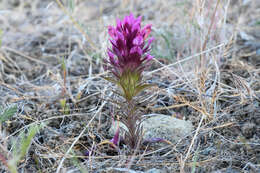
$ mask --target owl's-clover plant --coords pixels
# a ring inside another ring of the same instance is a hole
[[[143,79],[143,72],[145,68],[149,66],[149,62],[154,58],[150,55],[151,45],[154,39],[153,37],[149,37],[152,26],[149,24],[141,28],[141,16],[136,18],[131,14],[122,20],[117,19],[115,27],[111,26],[108,27],[109,40],[111,44],[107,51],[108,57],[104,61],[104,70],[111,72],[111,77],[104,77],[104,78],[117,85],[119,89],[118,93],[124,100],[120,107],[120,122],[124,124],[127,128],[127,129],[123,138],[124,143],[132,149],[137,149],[139,145],[146,144],[152,142],[164,142],[164,140],[160,138],[148,139],[143,140],[142,117],[137,105],[138,101],[135,97],[141,92],[153,85],[145,83],[147,82]],[[120,139],[120,131],[118,127],[114,136],[109,142],[111,143],[113,147],[117,147]]]

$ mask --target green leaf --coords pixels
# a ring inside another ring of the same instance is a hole
[[[118,82],[112,78],[110,77],[101,77],[104,78],[106,80],[115,84],[118,84]]]
[[[61,60],[61,67],[62,71],[66,71],[66,64],[64,56],[63,56]]]
[[[135,91],[134,96],[138,95],[140,92],[148,88],[155,86],[154,84],[142,84],[144,85],[141,84],[137,86],[136,87]]]
[[[13,150],[12,155],[13,158],[8,161],[8,169],[9,169],[11,173],[17,173],[17,166],[19,162],[20,161],[24,158],[28,151],[31,144],[31,142],[33,138],[36,134],[44,125],[45,124],[40,124],[42,125],[31,125],[28,131],[28,133],[26,137],[24,133],[25,132],[20,133],[19,135],[21,138],[20,146],[16,146],[19,144],[15,142]]]
[[[65,109],[66,103],[66,98],[62,99],[60,99],[60,104],[63,110]]]
[[[20,155],[19,153],[20,160],[25,156],[28,150],[31,143],[32,139],[36,134],[38,132],[39,128],[37,125],[34,125],[30,127],[27,137],[23,137],[22,142],[21,140]]]
[[[4,110],[2,114],[0,116],[0,123],[2,123],[6,121],[12,117],[16,113],[18,108],[17,109],[17,105],[10,107]]]

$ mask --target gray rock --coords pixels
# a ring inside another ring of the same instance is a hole
[[[150,114],[151,117],[147,119],[142,123],[144,131],[144,139],[157,138],[162,138],[169,141],[173,143],[177,142],[180,139],[191,133],[193,129],[192,123],[189,121],[181,120],[167,115],[157,114]],[[110,136],[113,136],[118,126],[118,122],[116,121],[111,127],[109,131]],[[120,122],[119,123],[120,128],[127,130],[126,126]],[[123,136],[122,131],[121,131],[120,135]]]

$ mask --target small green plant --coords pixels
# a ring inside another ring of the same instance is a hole
[[[20,138],[19,145],[17,142],[13,144],[14,148],[11,155],[12,157],[11,159],[7,159],[4,154],[1,154],[0,152],[0,162],[2,162],[8,169],[11,173],[17,173],[17,166],[22,159],[24,158],[28,151],[32,140],[33,138],[40,129],[42,126],[43,125],[37,126],[39,125],[31,125],[29,129],[26,137],[24,133],[25,132],[21,132],[19,136]],[[0,126],[5,122],[14,116],[18,109],[17,105],[15,105],[5,109],[4,110],[1,106],[0,109]]]
[[[66,58],[62,57],[61,62],[61,67],[63,79],[63,87],[62,94],[64,97],[67,91],[66,86],[67,72],[66,64],[65,59]]]
[[[31,142],[33,138],[40,129],[43,126],[39,125],[41,126],[36,125],[32,125],[29,129],[26,137],[23,131],[20,135],[21,141],[19,142],[19,146],[16,142],[14,145],[14,149],[12,153],[12,159],[8,160],[7,164],[8,166],[9,171],[12,173],[17,173],[17,166],[22,159],[24,158],[28,151],[31,144]]]
[[[15,105],[10,107],[9,107],[5,109],[2,107],[0,107],[0,132],[2,129],[2,124],[14,116],[17,111],[17,105]],[[4,153],[0,153],[0,162],[7,167],[8,167],[8,161],[5,156]]]
[[[14,116],[17,111],[17,105],[13,105],[15,106],[12,106],[8,108],[4,109],[0,107],[0,124],[1,124]]]
[[[68,113],[69,115],[69,107],[67,103],[66,102],[66,98],[62,98],[64,99],[60,99],[60,104],[62,109],[62,113],[67,115]]]
[[[67,103],[66,95],[67,93],[67,84],[66,86],[67,80],[66,81],[67,77],[67,71],[65,59],[66,58],[62,57],[61,62],[61,67],[63,79],[63,85],[62,94],[62,98],[60,100],[60,104],[62,109],[62,113],[67,114],[69,114],[69,107]]]

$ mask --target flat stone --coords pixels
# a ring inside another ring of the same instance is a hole
[[[147,119],[142,123],[144,132],[144,139],[157,138],[161,138],[169,141],[173,143],[177,142],[180,139],[191,133],[193,130],[193,126],[191,122],[175,118],[167,115],[159,114],[150,114],[151,117]],[[120,128],[127,130],[126,126],[122,123],[116,121],[111,127],[109,131],[110,137],[114,136],[114,135],[119,123]],[[122,131],[123,131],[122,129],[120,135],[123,136]]]

